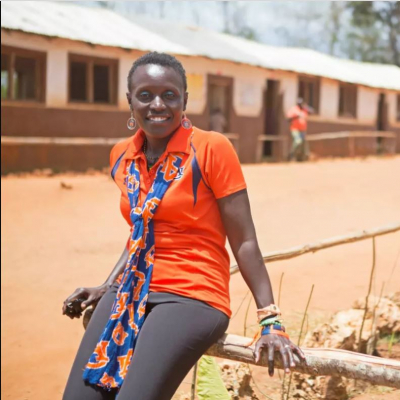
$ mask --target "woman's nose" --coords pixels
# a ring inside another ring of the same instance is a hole
[[[164,110],[166,107],[163,101],[160,96],[155,96],[153,100],[150,105],[150,108],[154,110]]]

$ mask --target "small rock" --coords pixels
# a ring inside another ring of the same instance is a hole
[[[73,186],[62,181],[61,180],[60,185],[62,189],[70,190],[74,187]]]
[[[300,389],[295,389],[293,393],[293,397],[298,398],[306,398],[308,397],[306,392]]]

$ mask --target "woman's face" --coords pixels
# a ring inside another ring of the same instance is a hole
[[[134,112],[134,116],[140,126],[144,131],[148,135],[155,138],[163,138],[169,136],[180,126],[183,112],[186,108],[187,99],[182,78],[173,68],[150,64],[137,67],[131,78],[131,92],[127,94],[128,100]]]

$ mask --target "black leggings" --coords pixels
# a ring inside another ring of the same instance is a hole
[[[207,349],[223,335],[227,328],[229,320],[225,314],[203,302],[167,293],[158,293],[150,292],[146,310],[146,318],[138,337],[132,361],[124,382],[118,394],[118,400],[170,400],[180,384],[195,363]],[[82,378],[83,370],[98,341],[101,334],[109,318],[118,287],[114,285],[108,290],[99,303],[93,315],[82,340],[65,389],[63,400],[114,400],[117,394],[115,390],[109,392],[96,386],[85,383]]]

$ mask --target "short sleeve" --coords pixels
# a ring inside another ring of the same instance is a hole
[[[115,176],[119,166],[121,160],[128,148],[130,139],[129,139],[118,143],[114,145],[110,153],[110,170],[112,178],[115,179]]]
[[[128,145],[128,144],[126,140],[123,141],[118,143],[113,146],[110,153],[110,165],[111,169],[114,167],[120,157],[126,152]]]
[[[207,152],[207,161],[205,164],[205,176],[208,183],[214,194],[217,199],[225,197],[246,188],[246,184],[238,156],[233,146],[229,140],[221,134],[215,133],[209,140]]]
[[[114,145],[112,149],[111,150],[110,155],[109,159],[110,157],[109,163],[110,161],[110,168],[112,169],[114,166],[118,157],[117,154],[117,145]]]

